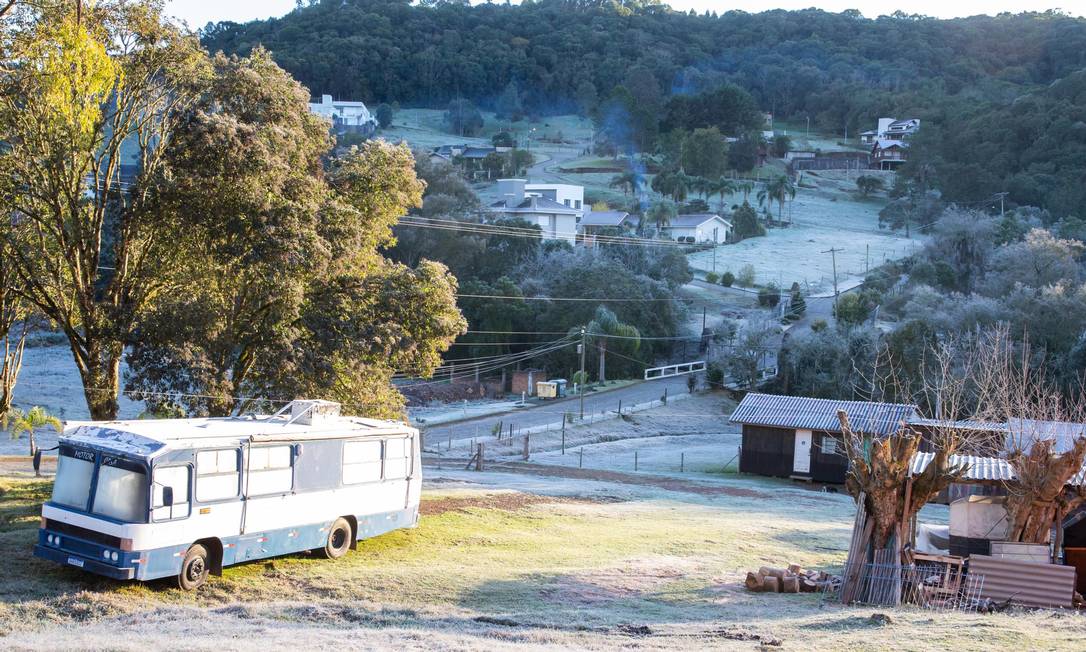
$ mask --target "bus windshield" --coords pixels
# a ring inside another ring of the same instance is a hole
[[[137,463],[115,457],[103,456],[97,472],[97,483],[94,482],[95,471],[94,452],[68,449],[60,452],[52,497],[53,503],[81,510],[89,509],[92,513],[126,522],[145,522],[148,515],[148,489],[145,470]],[[94,486],[93,501],[89,499]]]
[[[148,507],[148,493],[146,475],[142,470],[127,465],[121,466],[107,466],[105,459],[99,469],[98,478],[92,508],[92,513],[128,522],[138,522],[146,520]]]
[[[85,458],[88,454],[80,451],[80,457],[62,453],[58,455],[57,470],[53,487],[52,502],[62,505],[83,510],[87,508],[94,467],[93,454],[89,454],[89,460]]]

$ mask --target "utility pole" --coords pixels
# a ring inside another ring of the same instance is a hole
[[[581,332],[582,339],[580,347],[580,378],[581,382],[579,387],[580,401],[580,417],[582,421],[584,417],[584,388],[586,379],[585,374],[586,337],[586,328],[582,325]]]
[[[870,246],[869,246],[869,242],[866,246],[865,261],[865,273],[866,275],[869,271]]]
[[[834,316],[836,319],[838,304],[838,280],[836,268],[836,253],[843,250],[834,247],[829,250],[824,251],[821,253],[831,253],[833,274],[834,296]]]
[[[706,327],[707,312],[707,308],[703,306],[703,326],[702,333],[704,334]]]
[[[1000,209],[1001,220],[1004,216],[1005,210],[1005,198],[1008,193],[1006,192],[1000,192],[995,194],[998,196],[1000,203]]]

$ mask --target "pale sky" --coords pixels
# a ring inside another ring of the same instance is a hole
[[[1086,0],[728,0],[724,1],[704,0],[671,0],[667,3],[675,9],[694,9],[700,13],[707,10],[722,12],[733,9],[756,12],[772,9],[800,9],[814,7],[834,12],[857,8],[867,17],[893,13],[896,9],[937,17],[956,17],[980,14],[997,14],[1002,12],[1043,11],[1050,9],[1061,9],[1068,14],[1086,17]],[[167,13],[186,21],[191,28],[202,28],[206,23],[225,20],[239,22],[284,15],[296,6],[295,0],[167,0]]]

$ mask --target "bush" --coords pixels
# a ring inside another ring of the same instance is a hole
[[[719,281],[720,277],[717,273],[711,271],[706,273],[705,277],[705,281],[711,284],[715,284]]]
[[[741,267],[736,278],[736,282],[742,287],[752,287],[755,282],[755,270],[753,266],[749,264],[747,264]]]
[[[811,325],[812,331],[817,333],[824,331],[828,328],[828,324],[826,320],[822,319],[816,319]]]
[[[776,284],[771,283],[760,289],[758,295],[758,301],[760,306],[773,308],[780,304],[780,289]]]
[[[734,274],[729,271],[725,271],[720,278],[720,284],[726,287],[730,287],[734,284],[736,279]]]
[[[706,383],[709,388],[721,388],[724,383],[724,370],[722,366],[716,363],[713,363],[708,366],[706,377]]]

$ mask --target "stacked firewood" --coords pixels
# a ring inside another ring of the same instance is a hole
[[[756,572],[748,572],[745,582],[746,588],[753,592],[798,593],[803,592],[815,592],[821,590],[831,583],[839,581],[838,578],[821,571],[807,570],[795,563],[785,568],[778,568],[763,566]]]

